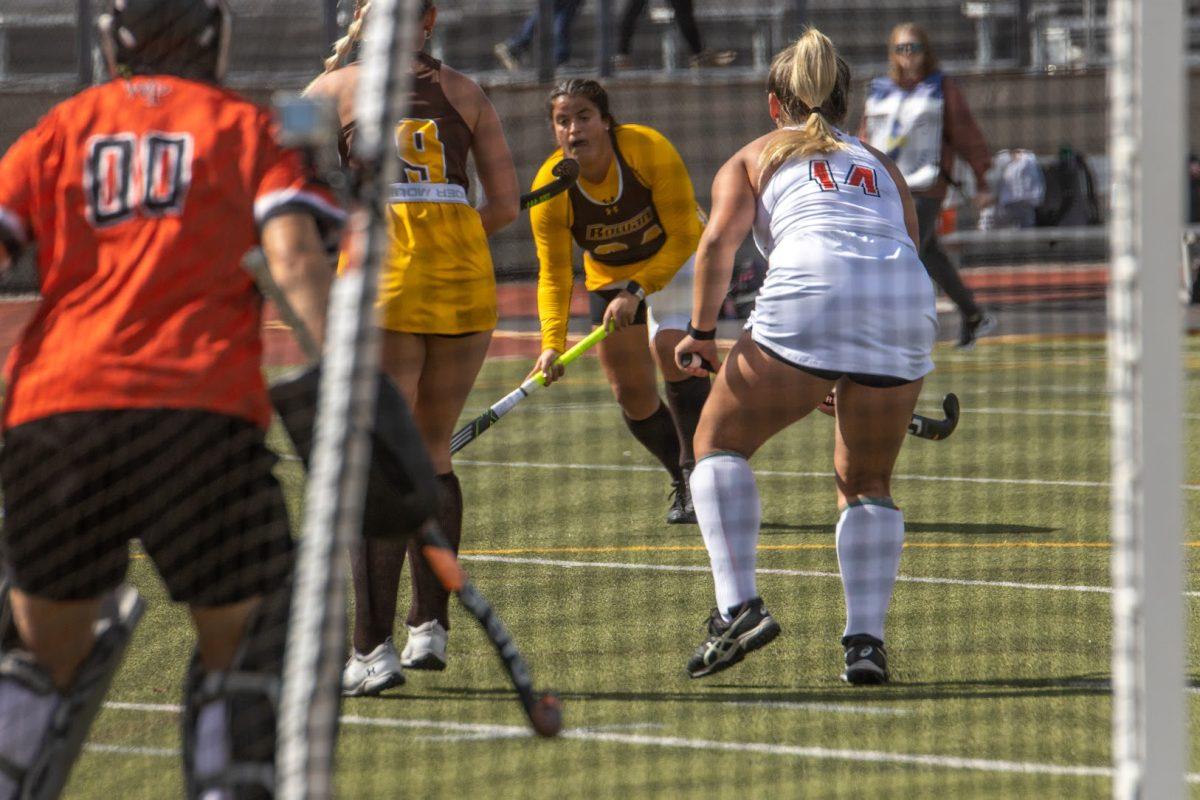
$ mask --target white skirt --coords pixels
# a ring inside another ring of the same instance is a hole
[[[747,326],[754,341],[781,358],[799,366],[846,373],[861,373],[915,380],[933,370],[931,354],[938,330],[933,285],[911,244],[881,237],[844,232],[810,232],[777,243],[770,254],[768,271]]]

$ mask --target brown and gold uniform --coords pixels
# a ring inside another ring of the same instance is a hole
[[[474,136],[470,128],[445,95],[440,83],[440,61],[424,53],[417,56],[409,116],[396,125],[395,138],[401,170],[400,181],[392,187],[390,214],[390,253],[381,278],[378,302],[381,327],[404,333],[455,335],[494,329],[497,321],[494,268],[480,216],[468,201],[467,161]],[[343,129],[343,152],[348,152],[354,124]]]
[[[529,211],[540,264],[538,295],[543,347],[564,351],[572,281],[572,239],[583,249],[586,286],[590,292],[634,279],[649,295],[664,288],[695,252],[703,229],[691,181],[684,163],[672,144],[659,132],[643,125],[617,125],[612,134],[615,158],[603,182],[594,185],[582,178],[567,192]],[[553,180],[552,169],[564,157],[560,148],[544,162],[534,182],[536,187]]]

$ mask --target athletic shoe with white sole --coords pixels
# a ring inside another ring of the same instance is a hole
[[[687,664],[686,670],[691,678],[701,678],[729,668],[743,659],[746,653],[761,648],[776,638],[781,628],[766,609],[761,598],[754,598],[738,607],[729,622],[724,621],[718,609],[714,608],[707,623],[708,637],[697,649]]]
[[[368,654],[364,655],[354,652],[345,665],[342,676],[342,695],[350,697],[379,695],[383,690],[405,684],[405,677],[391,637],[388,638]]]
[[[448,631],[436,620],[432,620],[415,627],[408,626],[409,636],[401,655],[401,663],[406,669],[439,671],[444,670],[446,666]]]
[[[845,651],[845,669],[841,677],[845,682],[856,685],[873,685],[886,683],[889,679],[886,651],[881,640],[866,634],[856,634],[844,637],[841,641]]]

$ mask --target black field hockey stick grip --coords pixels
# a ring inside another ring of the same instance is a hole
[[[556,179],[520,197],[520,209],[525,210],[549,200],[566,190],[578,179],[580,169],[577,160],[565,158],[551,170]]]
[[[552,692],[539,695],[535,692],[529,668],[507,629],[493,607],[470,581],[458,562],[449,543],[445,540],[435,522],[431,520],[422,527],[423,553],[445,588],[455,593],[461,605],[478,621],[495,649],[534,731],[542,737],[554,737],[561,729],[562,717],[560,700]]]
[[[943,409],[946,417],[940,420],[913,414],[912,419],[908,427],[908,433],[917,437],[932,440],[941,440],[950,436],[956,428],[960,417],[960,401],[954,393],[948,393],[943,400]]]
[[[681,367],[688,368],[692,366],[694,359],[698,358],[700,362],[700,367],[710,373],[714,373],[717,371],[715,366],[711,362],[695,353],[685,353],[680,358]]]

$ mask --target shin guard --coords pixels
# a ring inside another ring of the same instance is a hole
[[[198,653],[194,655],[186,678],[182,726],[186,798],[190,800],[269,800],[274,797],[276,729],[282,667],[291,592],[284,588],[265,598],[248,623],[245,633],[230,668],[219,672],[207,672],[201,665]]]
[[[3,642],[0,646],[0,798],[4,800],[52,800],[60,796],[106,694],[145,606],[135,590],[121,585],[102,605],[101,616],[94,628],[96,638],[92,650],[80,666],[69,690],[63,694],[55,688],[48,673],[40,667],[29,653],[22,650],[7,609],[8,587],[3,585]]]

